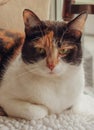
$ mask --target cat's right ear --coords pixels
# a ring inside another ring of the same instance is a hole
[[[26,8],[23,12],[23,17],[26,30],[27,29],[40,25],[41,21],[36,15],[37,14],[34,14],[31,10],[27,9]]]

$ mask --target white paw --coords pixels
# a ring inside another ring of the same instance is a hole
[[[43,107],[44,106],[34,105],[29,105],[31,106],[27,105],[25,108],[23,113],[26,113],[23,115],[25,119],[26,118],[27,120],[36,119],[40,119],[45,117],[48,113],[48,112],[47,108]]]
[[[3,104],[5,105],[4,108],[4,109],[9,116],[21,118],[29,120],[34,119],[40,119],[44,117],[48,114],[48,109],[44,106],[40,105],[32,104],[28,102],[23,102],[16,100],[12,102],[7,102],[11,104],[12,105],[7,105]]]
[[[89,115],[94,115],[94,98],[88,95],[83,94],[80,99],[78,104],[75,104],[77,105],[73,107],[73,112],[78,113]]]

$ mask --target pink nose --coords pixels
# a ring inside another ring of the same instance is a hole
[[[53,64],[49,64],[51,63],[47,64],[48,68],[52,71],[54,69],[55,65]]]

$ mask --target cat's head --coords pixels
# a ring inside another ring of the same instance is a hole
[[[23,13],[24,22],[25,26],[25,39],[24,44],[22,50],[22,58],[24,62],[27,66],[30,71],[41,75],[59,75],[65,72],[69,67],[70,66],[78,66],[81,64],[82,58],[82,54],[81,39],[84,26],[86,20],[87,14],[86,12],[83,12],[71,21],[68,23],[61,22],[55,21],[54,22],[50,21],[43,21],[38,18],[33,12],[27,9],[25,9]]]

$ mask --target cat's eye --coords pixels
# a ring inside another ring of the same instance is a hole
[[[37,48],[37,52],[41,54],[45,53],[45,50],[42,48]]]
[[[59,52],[60,55],[64,55],[68,53],[69,51],[69,49],[60,49]]]

